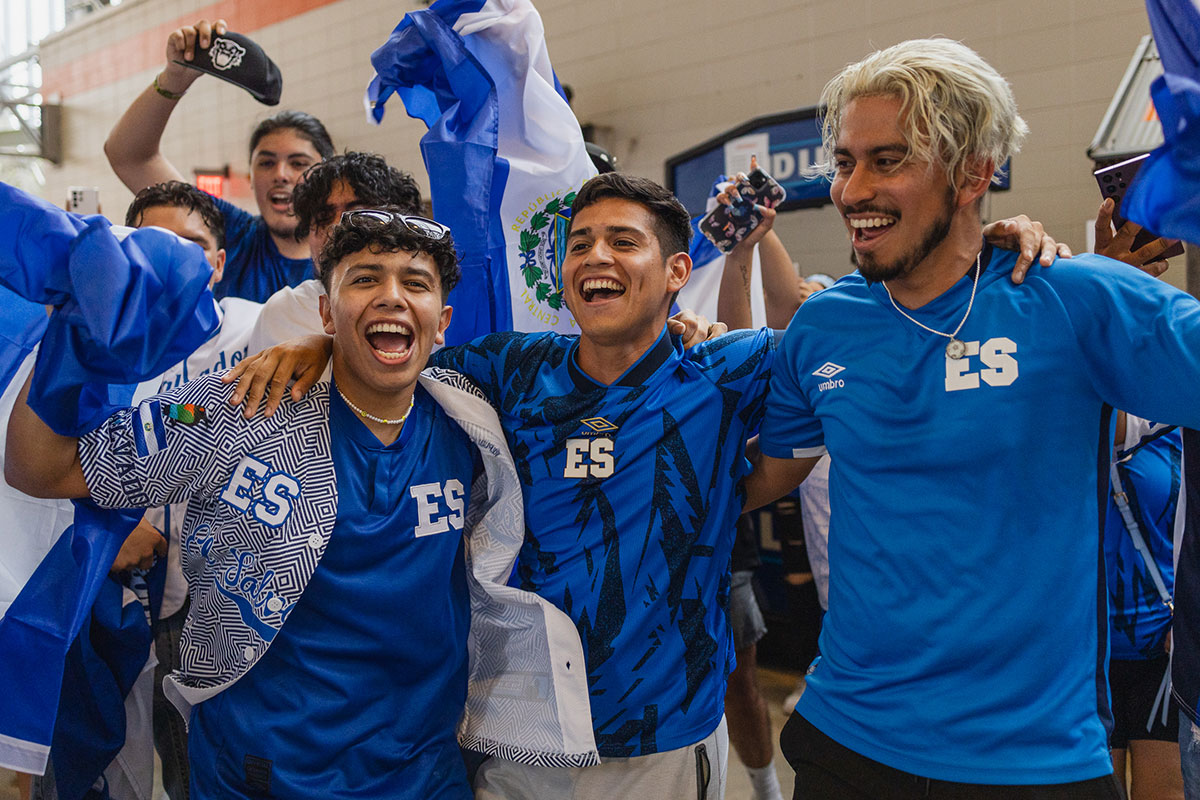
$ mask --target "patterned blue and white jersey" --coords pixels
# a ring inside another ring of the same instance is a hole
[[[830,452],[829,605],[816,662],[797,710],[826,734],[854,751],[898,769],[941,780],[999,784],[1062,783],[1108,774],[1107,614],[1101,524],[1107,497],[1111,405],[1151,419],[1200,424],[1200,302],[1130,267],[1091,255],[1033,270],[1019,287],[1008,279],[1016,254],[986,248],[974,306],[959,335],[968,352],[958,360],[945,356],[946,339],[923,330],[896,311],[882,287],[854,274],[812,298],[796,314],[781,345],[760,442],[764,453],[783,459]],[[967,275],[942,295],[910,314],[934,330],[954,331],[971,297],[972,279]]]
[[[179,678],[183,695],[191,704],[207,698],[237,678],[262,656],[295,606],[325,550],[337,515],[338,493],[330,452],[328,384],[308,394],[300,403],[283,403],[273,418],[245,420],[227,401],[231,388],[210,375],[121,411],[80,440],[80,459],[93,500],[103,507],[147,507],[187,501],[189,505],[181,539],[183,568],[190,587],[192,604],[180,654],[186,670]]]
[[[80,460],[94,501],[110,507],[141,507],[190,500],[182,535],[183,564],[193,598],[181,646],[182,671],[169,678],[164,691],[181,711],[217,695],[259,662],[297,604],[329,542],[341,507],[330,435],[330,383],[318,383],[299,403],[287,398],[272,417],[246,420],[227,401],[233,389],[210,375],[117,413],[79,441]],[[462,528],[471,541],[466,556],[471,604],[469,692],[458,736],[475,749],[529,763],[585,767],[598,761],[588,713],[582,649],[568,617],[536,595],[503,585],[523,540],[524,525],[517,475],[492,408],[481,398],[460,388],[467,379],[444,370],[425,370],[418,382],[465,433],[482,459],[485,471],[477,476]],[[457,513],[445,505],[460,495],[441,486],[440,500],[427,480],[407,488],[420,494],[417,504],[433,513],[431,527]],[[402,477],[374,476],[388,484]]]
[[[1106,573],[1109,590],[1110,652],[1111,659],[1136,660],[1154,658],[1164,653],[1166,636],[1171,627],[1172,613],[1163,601],[1145,559],[1135,545],[1124,519],[1110,493],[1105,526]],[[1180,481],[1181,455],[1181,434],[1174,430],[1145,444],[1119,465],[1122,483],[1130,510],[1168,594],[1174,586],[1173,534]]]
[[[468,589],[463,557],[467,497],[480,458],[465,434],[421,387],[417,387],[411,411],[397,441],[384,446],[335,392],[331,393],[331,442],[338,487],[337,520],[325,554],[282,630],[253,669],[216,697],[199,705],[191,716],[189,752],[193,793],[206,797],[243,797],[269,791],[275,797],[376,798],[383,800],[469,800],[471,794],[455,733],[467,692]]]
[[[612,757],[643,755],[690,745],[710,734],[722,718],[726,667],[733,649],[723,604],[735,524],[744,496],[739,486],[748,466],[743,454],[747,433],[758,425],[774,353],[774,335],[771,331],[736,332],[686,351],[664,331],[658,340],[622,377],[608,387],[595,382],[576,365],[577,338],[546,334],[497,333],[435,354],[433,362],[472,377],[498,410],[523,488],[527,530],[513,582],[561,607],[576,624],[585,650],[593,723],[600,755]]]
[[[163,393],[206,375],[221,372],[236,365],[248,355],[250,335],[263,304],[227,296],[217,304],[222,318],[220,328],[189,356],[162,374],[138,385],[134,393],[132,403],[136,405],[156,394]],[[182,529],[187,503],[178,503],[174,505],[148,508],[145,519],[167,538],[168,546],[165,582],[158,618],[165,618],[177,612],[183,605],[187,595],[187,588],[182,571],[179,543],[182,539]]]

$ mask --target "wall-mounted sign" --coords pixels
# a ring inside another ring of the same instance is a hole
[[[678,197],[693,216],[703,214],[715,178],[720,174],[730,175],[740,171],[749,171],[750,155],[757,155],[761,166],[785,188],[788,197],[779,210],[816,207],[830,203],[829,183],[825,178],[809,174],[809,168],[821,158],[822,148],[820,130],[819,108],[815,106],[756,118],[666,160],[667,187]],[[991,191],[1002,191],[1010,188],[1011,158],[1004,166],[998,182],[992,184]]]
[[[812,107],[753,119],[669,159],[667,163],[667,184],[693,216],[703,213],[714,179],[720,174],[728,175],[749,169],[750,155],[757,155],[761,166],[783,186],[787,193],[787,200],[780,206],[781,210],[817,206],[830,202],[828,182],[824,178],[807,176],[804,171],[819,157],[821,141],[816,108]]]

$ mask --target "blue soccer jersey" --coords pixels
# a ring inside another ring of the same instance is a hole
[[[1109,590],[1110,654],[1112,659],[1139,660],[1157,657],[1165,652],[1165,639],[1171,625],[1172,612],[1163,601],[1143,556],[1137,549],[1123,517],[1110,495],[1106,517],[1105,536],[1106,571]],[[1169,594],[1174,584],[1173,553],[1173,533],[1180,478],[1181,434],[1173,431],[1145,444],[1120,466],[1122,484],[1139,531]]]
[[[734,333],[687,351],[664,331],[654,346],[618,380],[608,387],[592,380],[576,365],[576,337],[499,333],[435,354],[434,363],[470,375],[497,408],[522,482],[527,531],[513,582],[546,598],[565,611],[577,625],[586,656],[593,723],[600,755],[610,757],[638,756],[682,747],[702,740],[718,726],[723,713],[726,667],[733,648],[720,592],[728,571],[735,524],[744,497],[740,484],[748,465],[743,454],[747,431],[759,423],[774,350],[774,335],[768,331]]]
[[[309,258],[293,259],[282,255],[273,241],[262,217],[253,215],[223,199],[213,198],[225,221],[227,258],[222,279],[212,289],[217,300],[228,296],[263,303],[274,293],[285,286],[295,286],[314,276],[313,262]]]
[[[923,330],[894,309],[883,288],[855,274],[809,300],[796,314],[782,342],[761,437],[763,453],[787,459],[830,451],[829,614],[815,664],[797,711],[829,736],[863,755],[904,771],[942,780],[998,784],[1065,783],[1110,773],[1107,739],[1106,633],[1108,626],[1102,550],[1102,510],[1106,502],[1110,431],[1107,403],[1150,419],[1200,423],[1200,303],[1130,267],[1089,255],[1032,271],[1020,287],[1008,280],[1016,254],[985,247],[977,297],[959,337],[968,348],[958,361],[945,356],[946,339]],[[952,332],[969,304],[972,274],[911,315],[933,329]]]
[[[479,450],[424,388],[417,388],[412,411],[397,441],[384,447],[327,383],[270,419],[245,420],[226,402],[230,391],[210,375],[118,413],[80,440],[80,459],[94,500],[112,508],[191,499],[182,542],[193,604],[184,631],[183,668],[167,686],[169,696],[193,692],[189,740],[193,798],[293,797],[468,800],[471,796],[455,734],[466,700],[469,609],[463,538],[468,494],[479,465]]]

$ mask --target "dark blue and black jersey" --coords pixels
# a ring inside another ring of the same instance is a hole
[[[598,384],[579,368],[576,361],[577,338],[551,334],[497,333],[436,354],[433,363],[471,376],[497,408],[523,485],[527,533],[512,582],[551,600],[576,622],[586,654],[593,722],[600,754],[609,757],[643,755],[689,745],[706,737],[720,722],[732,644],[723,605],[735,524],[744,496],[739,484],[749,468],[743,453],[747,433],[759,424],[774,353],[774,336],[769,330],[732,333],[687,351],[664,330],[656,343],[613,385]]]

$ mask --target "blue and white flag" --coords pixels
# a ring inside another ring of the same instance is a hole
[[[212,272],[199,247],[163,230],[114,228],[102,217],[77,217],[0,182],[0,286],[36,307],[14,305],[25,313],[0,314],[0,377],[10,382],[42,332],[28,404],[61,435],[76,436],[92,428],[131,397],[134,383],[165,371],[205,341],[219,322],[208,284]],[[56,724],[67,653],[88,621],[118,549],[142,512],[101,510],[86,500],[75,503],[74,523],[57,540],[0,619],[0,766],[38,774],[44,770]],[[71,752],[65,752],[56,772],[61,797],[79,796],[95,778],[77,771],[111,756],[111,743],[68,722],[61,730],[72,732]],[[115,660],[144,663],[148,641],[140,634],[134,638],[141,652],[125,652],[123,642],[83,643],[82,658],[92,664],[105,643],[114,649],[101,657],[108,665],[98,672],[80,662],[90,675],[106,674],[116,688],[101,696],[99,686],[84,686],[95,698],[120,696],[125,671]],[[120,621],[120,609],[105,606],[94,622]],[[124,717],[119,703],[104,712]],[[63,714],[77,713],[82,709],[67,703]],[[43,305],[55,306],[47,320]],[[21,541],[15,529],[9,541]]]
[[[409,115],[425,122],[429,129],[420,144],[430,181],[435,217],[450,227],[460,250],[463,280],[448,298],[456,313],[447,333],[447,345],[499,330],[578,332],[562,298],[561,266],[570,205],[575,193],[596,171],[587,154],[579,125],[566,101],[549,60],[541,18],[528,0],[438,0],[429,9],[409,12],[371,58],[376,74],[365,93],[371,119],[379,123],[390,95],[398,93]]]
[[[1147,8],[1156,45],[1165,71],[1151,86],[1151,95],[1163,129],[1164,143],[1153,151],[1142,166],[1122,204],[1122,215],[1161,235],[1200,245],[1200,12],[1194,0],[1147,0]]]

